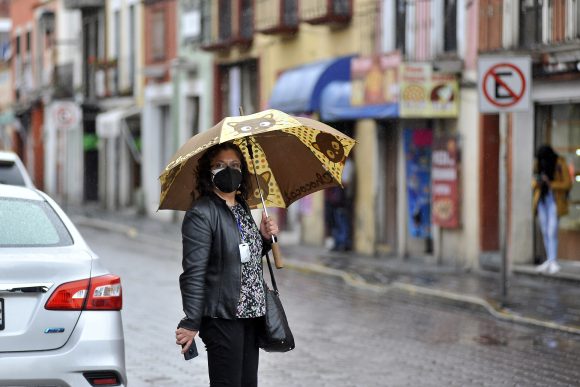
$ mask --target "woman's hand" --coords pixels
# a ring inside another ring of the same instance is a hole
[[[266,216],[264,212],[262,212],[262,220],[260,226],[260,231],[262,235],[265,239],[271,239],[273,235],[277,235],[279,231],[277,223],[270,217],[266,217]]]
[[[176,344],[184,346],[182,347],[181,353],[183,354],[187,352],[192,344],[194,338],[198,332],[196,331],[189,330],[184,328],[179,328],[175,331],[176,337]]]

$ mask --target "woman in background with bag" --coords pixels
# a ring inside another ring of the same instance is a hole
[[[186,354],[198,332],[207,349],[210,387],[256,387],[259,356],[258,335],[263,328],[266,305],[261,257],[269,250],[271,237],[279,232],[277,224],[263,215],[259,230],[254,222],[247,203],[250,174],[245,160],[239,148],[230,142],[211,147],[200,159],[196,172],[198,198],[184,217],[182,228],[183,246],[183,272],[180,277],[180,286],[185,317],[179,324],[176,334],[176,343],[183,346],[182,352]]]
[[[557,262],[558,240],[558,227],[559,217],[568,214],[568,193],[571,188],[572,184],[570,176],[565,159],[561,157],[548,145],[542,145],[537,151],[534,169],[534,178],[532,183],[533,193],[533,210],[538,218],[542,234],[547,257],[546,261],[535,269],[539,272],[546,272],[550,274],[554,274],[560,270],[560,266]]]

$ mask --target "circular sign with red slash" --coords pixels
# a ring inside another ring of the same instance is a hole
[[[71,129],[75,127],[79,124],[81,115],[79,107],[75,103],[63,101],[55,102],[53,106],[53,113],[54,121],[57,127],[61,129]]]
[[[525,76],[519,68],[510,63],[499,63],[489,69],[485,74],[483,78],[483,83],[482,87],[484,96],[490,104],[502,108],[508,108],[518,103],[524,95],[527,87]]]

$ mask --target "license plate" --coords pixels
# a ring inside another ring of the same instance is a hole
[[[0,298],[0,330],[3,330],[4,328],[4,299]]]

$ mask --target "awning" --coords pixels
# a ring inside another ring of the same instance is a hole
[[[351,106],[351,82],[338,82],[334,81],[327,85],[322,94],[320,111],[321,119],[328,122],[344,120],[354,120],[368,118],[372,119],[391,118],[395,118],[399,117],[399,104],[394,103],[390,104],[355,106]]]
[[[318,111],[320,108],[320,101],[323,89],[332,81],[346,81],[350,80],[350,61],[352,57],[348,56],[334,59],[321,61],[312,63],[291,69],[286,71],[280,76],[275,85],[269,103],[269,107],[289,113],[302,113]]]
[[[96,118],[96,129],[97,135],[101,138],[114,138],[120,136],[121,130],[122,120],[133,115],[139,114],[140,110],[135,106],[114,109],[98,114]]]

